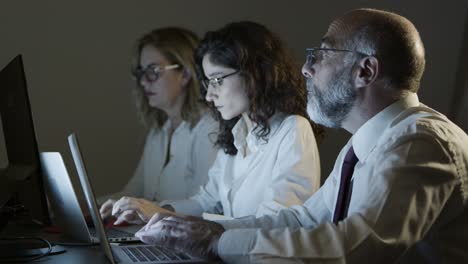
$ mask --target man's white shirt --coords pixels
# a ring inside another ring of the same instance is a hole
[[[467,134],[441,114],[420,103],[416,94],[411,95],[391,105],[373,117],[358,130],[340,152],[334,167],[324,186],[302,205],[280,211],[277,216],[247,217],[230,221],[219,221],[228,229],[219,240],[218,252],[224,261],[240,263],[254,262],[277,263],[419,263],[468,263],[468,214],[466,209],[468,197],[468,139]],[[344,156],[352,144],[359,160],[353,175],[353,189],[347,218],[335,225],[332,221],[340,182],[341,168]]]

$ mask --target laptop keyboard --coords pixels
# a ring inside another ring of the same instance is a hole
[[[134,262],[161,261],[190,260],[190,257],[186,254],[179,252],[175,253],[171,250],[160,247],[152,246],[141,246],[137,247],[122,247],[122,249],[127,256]]]
[[[116,238],[129,237],[133,237],[133,234],[120,230],[113,228],[108,228],[107,227],[106,232],[108,238]],[[96,237],[97,237],[96,232],[97,231],[93,228],[91,228],[89,229],[91,236]]]

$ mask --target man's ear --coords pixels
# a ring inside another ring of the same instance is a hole
[[[372,56],[367,56],[359,61],[355,75],[354,81],[355,87],[364,87],[369,85],[375,82],[379,74],[380,70],[380,66],[379,62],[377,58]]]
[[[192,77],[192,75],[191,71],[187,68],[185,66],[182,72],[182,84],[184,87],[188,84]]]

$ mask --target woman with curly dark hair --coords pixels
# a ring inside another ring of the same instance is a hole
[[[202,93],[220,125],[220,131],[217,136],[216,144],[221,148],[213,166],[210,170],[208,183],[195,195],[188,200],[170,201],[162,203],[164,208],[180,213],[204,216],[213,219],[213,214],[223,214],[227,217],[259,216],[267,214],[276,214],[280,209],[294,205],[301,204],[319,188],[320,180],[320,170],[318,150],[312,127],[318,136],[321,132],[320,127],[311,123],[306,112],[307,104],[307,92],[301,72],[279,37],[259,23],[244,21],[229,24],[219,30],[207,32],[196,51],[195,58],[198,77],[202,80],[203,86]],[[160,208],[152,213],[164,210]]]

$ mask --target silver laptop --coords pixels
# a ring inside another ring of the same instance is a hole
[[[111,245],[106,239],[102,239],[100,243],[107,257],[111,263],[203,263],[203,259],[194,258],[182,252],[175,252],[174,250],[154,245],[135,244],[131,245]],[[103,225],[97,205],[92,187],[89,181],[84,163],[79,146],[77,138],[75,134],[71,134],[68,138],[68,141],[75,164],[90,212],[93,221],[96,228],[98,237],[107,237],[106,230]]]
[[[83,213],[80,206],[73,186],[67,170],[61,155],[59,152],[43,152],[39,154],[44,177],[44,182],[48,199],[54,214],[54,220],[58,226],[62,228],[64,234],[74,241],[82,243],[99,243],[95,228],[88,227]],[[108,228],[108,239],[112,242],[121,242],[140,241],[133,234],[141,227],[131,227],[125,228]]]

